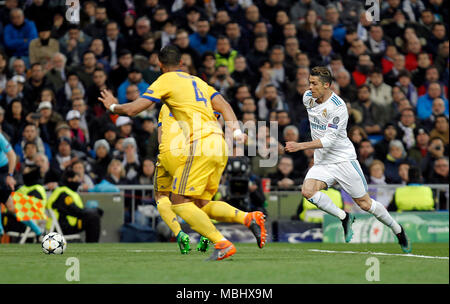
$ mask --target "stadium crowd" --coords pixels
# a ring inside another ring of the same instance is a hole
[[[16,176],[20,184],[21,174],[26,166],[39,166],[42,184],[51,190],[57,186],[64,171],[70,167],[83,178],[79,191],[87,191],[104,179],[114,184],[151,184],[158,152],[157,123],[159,105],[132,118],[111,114],[97,99],[103,89],[112,90],[121,104],[134,100],[161,74],[158,65],[158,50],[169,44],[175,44],[182,52],[183,70],[198,76],[212,85],[225,96],[242,122],[278,121],[278,137],[260,128],[254,136],[269,146],[275,142],[280,156],[276,166],[263,168],[258,161],[266,157],[260,153],[250,157],[253,179],[270,178],[273,186],[286,189],[301,184],[308,168],[312,163],[313,150],[285,154],[283,147],[286,141],[305,141],[310,139],[308,115],[301,99],[308,87],[309,68],[320,65],[329,67],[335,79],[333,90],[346,101],[349,113],[348,134],[356,149],[359,161],[370,184],[406,184],[408,166],[420,166],[425,183],[448,183],[449,104],[448,99],[449,53],[447,0],[386,0],[375,11],[381,19],[372,21],[366,13],[371,7],[358,0],[167,0],[80,1],[79,24],[66,21],[66,0],[5,0],[0,12],[0,131],[9,140],[18,157]],[[252,183],[250,191],[257,190]]]

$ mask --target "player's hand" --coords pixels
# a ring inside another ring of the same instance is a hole
[[[116,104],[118,104],[118,101],[109,90],[103,90],[100,92],[101,96],[102,97],[98,97],[98,100],[102,102],[106,109],[109,109],[111,105]]]
[[[16,180],[15,181],[14,177],[8,175],[6,179],[6,185],[13,191],[15,190]]]
[[[286,142],[286,145],[285,150],[288,152],[296,152],[304,149],[302,143],[292,142]]]
[[[246,143],[248,139],[248,138],[247,134],[243,133],[241,134],[240,134],[234,137],[234,138],[236,142],[241,144],[242,143]]]

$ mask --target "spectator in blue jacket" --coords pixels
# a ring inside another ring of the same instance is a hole
[[[432,115],[432,107],[434,99],[438,98],[442,98],[445,104],[445,110],[444,114],[449,115],[449,104],[447,99],[443,95],[443,91],[439,83],[440,82],[431,82],[428,87],[427,93],[419,98],[417,104],[417,117],[421,120],[425,120]]]
[[[205,51],[210,51],[215,52],[216,48],[216,43],[217,39],[209,34],[210,26],[208,19],[202,18],[197,21],[197,31],[189,36],[190,46],[198,51],[201,56]]]
[[[22,57],[28,64],[28,51],[30,42],[34,39],[38,37],[37,29],[33,21],[27,20],[24,16],[23,10],[19,8],[11,9],[10,15],[11,23],[5,26],[4,31],[4,41],[8,54],[13,57],[11,59],[12,61],[14,57]]]

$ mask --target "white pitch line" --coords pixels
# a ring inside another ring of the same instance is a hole
[[[334,253],[355,254],[364,254],[375,255],[396,256],[414,257],[418,258],[435,259],[449,260],[449,257],[435,256],[416,255],[412,254],[396,254],[377,252],[366,252],[346,251],[338,251],[326,250],[312,249],[308,249],[308,251],[316,252],[329,253]]]
[[[127,252],[134,252],[138,253],[145,252],[172,252],[175,250],[152,250],[148,249],[150,250],[144,249],[146,250],[127,250]]]

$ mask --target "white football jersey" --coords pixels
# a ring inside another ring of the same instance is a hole
[[[316,103],[316,99],[312,97],[312,92],[309,90],[303,94],[303,102],[307,110],[309,119],[312,140],[320,139],[324,148],[319,149],[315,149],[314,156],[314,164],[332,164],[345,161],[356,160],[356,152],[352,143],[348,137],[346,131],[348,120],[348,112],[345,102],[333,92],[330,98],[326,101],[320,104]]]

